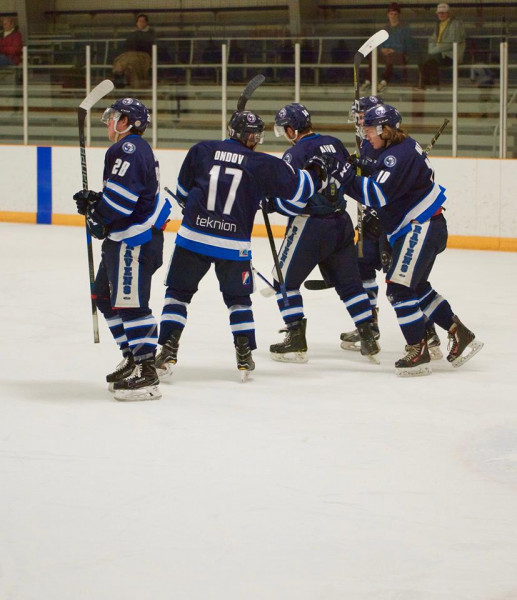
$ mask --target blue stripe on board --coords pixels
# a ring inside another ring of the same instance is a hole
[[[52,147],[37,147],[37,224],[51,224],[52,220]]]

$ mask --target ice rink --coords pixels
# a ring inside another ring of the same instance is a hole
[[[381,366],[372,365],[359,355],[339,349],[339,334],[354,327],[335,291],[304,292],[310,360],[305,366],[276,363],[269,359],[268,345],[280,340],[281,319],[274,299],[253,295],[259,349],[254,353],[256,369],[247,383],[240,383],[226,311],[212,269],[192,302],[172,383],[161,385],[163,397],[157,402],[119,403],[108,392],[104,377],[120,361],[118,352],[101,316],[101,343],[93,345],[85,236],[81,228],[0,223],[1,298],[0,539],[0,599],[14,600],[517,600],[517,276],[517,253],[449,250],[439,257],[431,281],[486,347],[461,369],[452,369],[445,359],[433,365],[432,377],[397,379],[392,363],[403,354],[403,340],[380,279]],[[267,239],[254,239],[254,267],[269,277],[272,263]],[[161,314],[164,268],[155,276],[152,303],[155,315]],[[166,234],[165,264],[173,248],[174,234]],[[100,243],[94,240],[97,266]],[[446,334],[439,330],[446,351]]]

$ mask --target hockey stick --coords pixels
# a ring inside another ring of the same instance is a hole
[[[182,210],[185,208],[185,202],[182,200],[173,192],[167,187],[165,185],[164,189],[178,204]]]
[[[258,74],[249,81],[239,98],[237,102],[237,110],[240,111],[244,110],[246,105],[248,101],[255,91],[265,80],[265,76],[261,74]]]
[[[324,279],[320,280],[314,279],[316,280],[308,280],[304,282],[304,287],[309,290],[321,290],[328,289],[334,287],[331,283]],[[445,117],[444,121],[438,130],[425,149],[424,154],[427,156],[434,146],[436,142],[447,126],[450,121]]]
[[[425,155],[427,156],[432,149],[436,142],[447,126],[450,121],[448,120],[450,119],[445,118],[441,126],[436,133],[426,148],[424,152]]]
[[[289,306],[289,302],[286,289],[284,278],[282,273],[279,259],[275,244],[270,222],[268,214],[266,209],[262,206],[262,211],[264,222],[266,227],[267,235],[270,245],[271,250],[279,284],[282,297],[286,306]]]
[[[263,288],[260,290],[260,294],[265,297],[271,297],[275,295],[277,293],[275,289],[273,284],[263,275],[257,270],[253,267],[253,272],[269,287]]]
[[[389,35],[386,30],[382,29],[371,36],[359,49],[354,56],[354,111],[356,135],[355,134],[357,156],[360,155],[361,138],[360,133],[360,96],[359,75],[360,67],[362,60],[381,44],[388,39]],[[363,208],[362,204],[358,204],[357,211],[358,252],[359,259],[363,257]]]
[[[262,205],[262,212],[275,267],[283,299],[286,305],[289,305],[284,279],[281,270],[280,264],[268,215],[266,210]],[[258,74],[249,81],[239,98],[237,104],[237,110],[241,111],[245,109],[247,102],[251,97],[257,88],[265,81],[265,77],[261,74]]]
[[[85,121],[87,113],[93,105],[115,88],[113,82],[109,80],[104,80],[93,89],[80,104],[77,111],[78,121],[79,141],[81,161],[82,185],[84,190],[88,189],[87,169],[85,143]],[[89,272],[91,303],[94,343],[100,343],[97,307],[93,294],[95,277],[91,236],[87,228],[86,229],[87,251]]]

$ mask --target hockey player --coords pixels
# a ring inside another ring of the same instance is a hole
[[[318,183],[318,171],[294,169],[285,162],[267,154],[253,151],[263,140],[264,122],[256,113],[245,110],[235,112],[228,123],[229,138],[223,141],[206,141],[198,143],[189,150],[180,171],[177,184],[177,196],[184,205],[182,223],[178,233],[166,281],[167,287],[161,321],[159,341],[163,348],[155,361],[161,375],[170,375],[177,358],[180,337],[186,323],[188,306],[201,280],[213,263],[225,304],[228,308],[230,325],[236,350],[237,367],[244,382],[254,366],[252,352],[256,347],[255,332],[251,296],[254,286],[251,264],[252,255],[250,238],[256,213],[265,197],[279,195],[294,212],[303,210],[309,197],[313,195]]]
[[[124,98],[116,101],[104,113],[102,119],[108,130],[108,137],[112,144],[106,153],[104,167],[104,189],[99,193],[83,189],[74,195],[79,214],[85,214],[90,235],[98,239],[104,239],[102,246],[102,258],[94,285],[95,300],[98,308],[106,318],[109,328],[123,355],[123,361],[106,378],[115,399],[123,401],[157,399],[161,397],[154,361],[157,344],[157,323],[149,306],[152,274],[162,265],[163,231],[171,209],[170,202],[159,195],[158,163],[149,144],[141,137],[150,122],[149,112],[145,105],[135,98]]]
[[[286,286],[288,305],[280,292],[275,296],[286,327],[285,339],[281,342],[270,346],[271,357],[275,360],[289,362],[307,362],[306,321],[300,287],[317,264],[327,280],[332,283],[355,323],[359,334],[361,354],[372,358],[380,349],[373,336],[372,327],[372,312],[368,298],[361,284],[354,245],[354,228],[350,217],[346,211],[346,202],[339,190],[335,190],[335,201],[329,203],[321,193],[316,193],[301,214],[292,210],[286,203],[276,198],[269,207],[289,217],[288,227],[279,254],[280,263]],[[343,162],[350,156],[341,142],[334,137],[313,132],[310,113],[304,105],[294,102],[283,107],[275,116],[275,134],[279,137],[283,135],[294,146],[284,153],[283,160],[294,167],[300,168],[315,155],[331,155]],[[277,293],[280,288],[275,278]]]
[[[426,316],[448,332],[449,352],[447,359],[454,367],[459,367],[476,354],[483,346],[454,313],[448,301],[435,291],[428,280],[437,255],[445,249],[447,240],[447,225],[441,208],[446,199],[444,188],[434,182],[434,170],[419,144],[400,128],[401,116],[395,108],[385,103],[367,110],[364,116],[364,134],[375,150],[380,150],[375,167],[369,177],[357,175],[353,166],[345,163],[333,173],[344,188],[344,192],[368,207],[376,210],[392,250],[392,260],[386,276],[388,297],[395,310],[399,325],[406,341],[406,354],[394,364],[400,376],[427,375],[431,373],[429,352],[425,334]]]
[[[378,285],[376,281],[376,271],[383,269],[383,262],[386,267],[390,257],[389,246],[385,235],[381,230],[375,211],[366,208],[363,213],[362,227],[363,239],[363,256],[358,258],[359,270],[363,286],[369,298],[373,316],[372,327],[375,339],[379,339],[380,335],[378,327],[377,312]],[[374,149],[362,133],[363,116],[365,111],[383,102],[379,96],[365,96],[360,98],[358,119],[360,130],[361,144],[359,150],[359,156],[352,156],[351,160],[361,171],[362,175],[369,175],[375,165],[375,161],[380,151]],[[346,350],[360,350],[360,334],[357,329],[341,334],[341,347]],[[349,115],[349,122],[356,122],[355,104],[352,104]]]
[[[366,206],[363,213],[362,229],[363,235],[363,256],[358,258],[359,269],[363,286],[369,297],[374,317],[373,329],[376,340],[380,338],[380,333],[378,323],[378,295],[379,287],[376,280],[376,271],[382,271],[386,273],[391,261],[391,250],[385,233],[375,210]],[[365,139],[362,130],[364,113],[369,109],[384,102],[379,96],[366,96],[359,99],[359,121],[362,139],[359,156],[354,162],[364,176],[370,175],[376,164],[376,160],[383,149],[374,149],[369,141]],[[432,322],[428,320],[426,324],[426,337],[430,354],[432,360],[442,359],[443,355],[440,349],[440,340]],[[341,347],[346,350],[360,350],[360,340],[359,331],[355,330],[341,334]],[[355,122],[355,107],[352,103],[349,120]]]

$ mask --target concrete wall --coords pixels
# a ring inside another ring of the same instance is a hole
[[[449,246],[456,247],[517,251],[517,204],[513,193],[517,186],[517,165],[515,160],[481,159],[459,159],[434,157],[431,161],[436,171],[436,180],[447,188],[446,215],[451,236]],[[83,224],[83,219],[75,213],[75,204],[72,199],[73,194],[82,187],[79,149],[66,147],[0,146],[0,175],[2,183],[2,192],[0,196],[0,220],[62,224]],[[161,185],[175,190],[177,175],[186,150],[157,150],[156,154],[160,163]],[[102,187],[102,171],[105,148],[87,148],[87,158],[89,187],[99,191]],[[276,235],[282,235],[285,219],[278,215],[271,215]],[[175,231],[181,218],[180,210],[175,205],[171,227]],[[260,212],[257,216],[256,235],[265,234]],[[349,205],[350,214],[354,217],[356,212],[355,202],[351,201]]]

